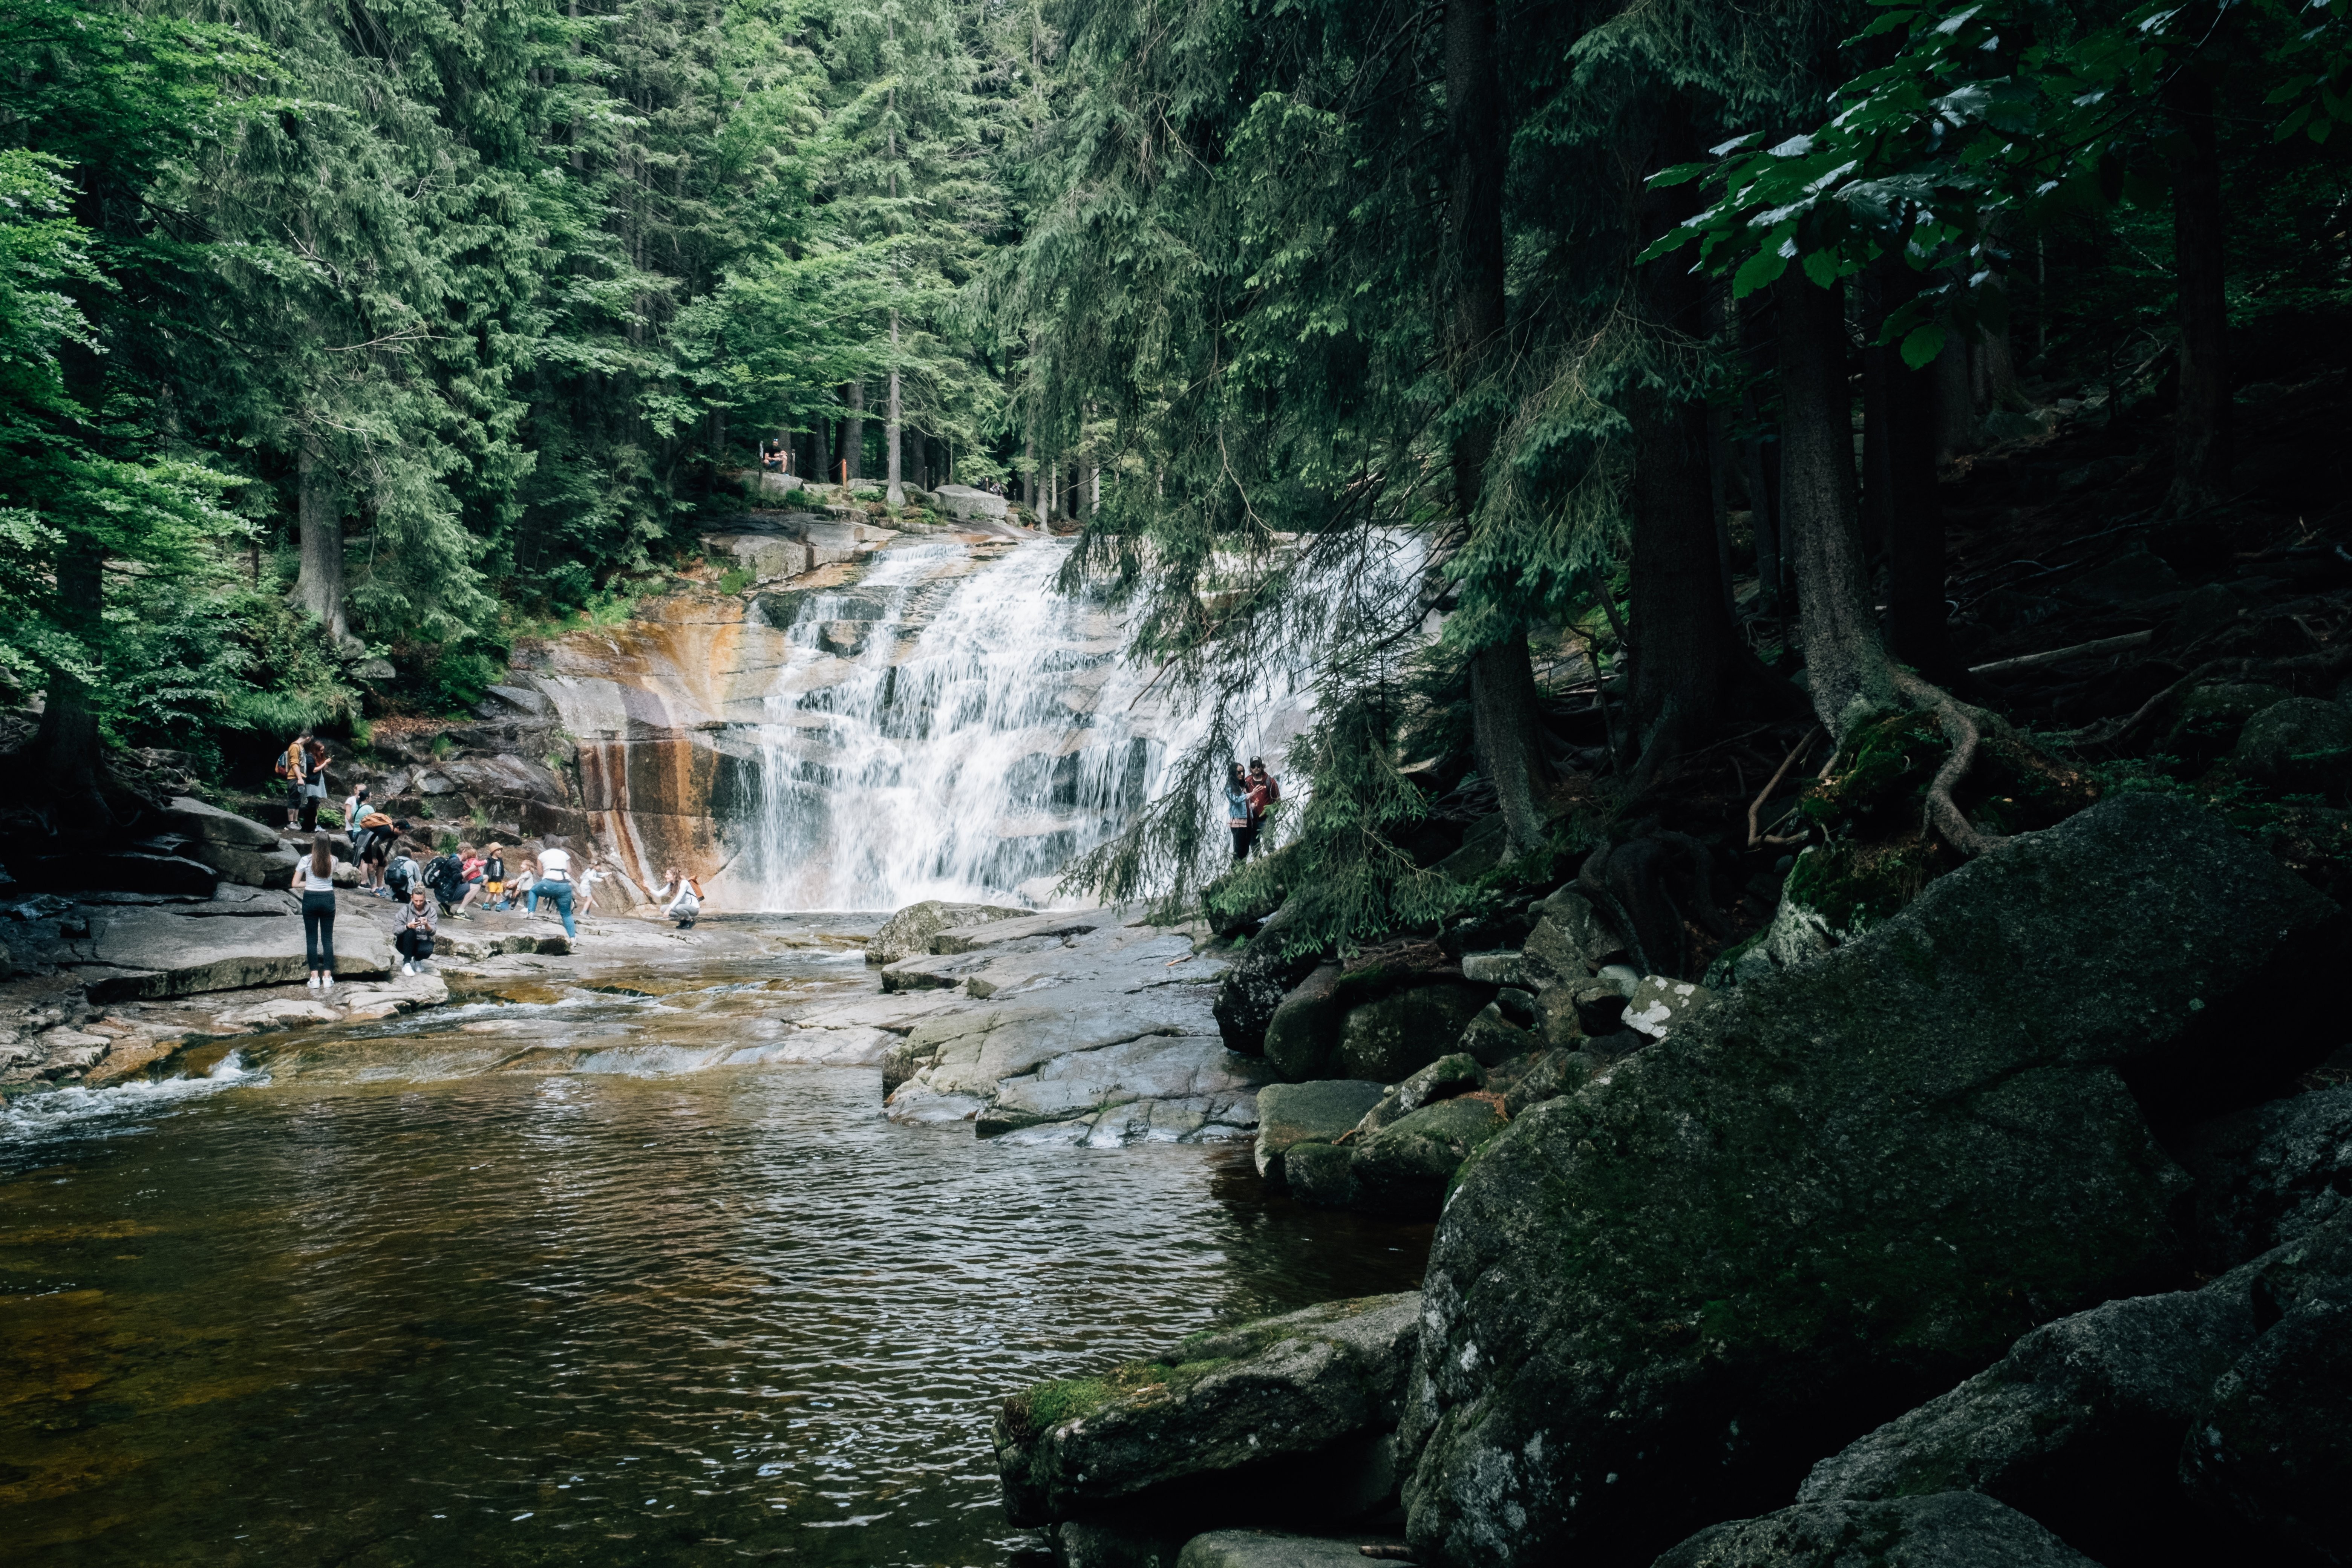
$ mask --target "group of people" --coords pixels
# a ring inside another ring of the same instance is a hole
[[[572,853],[560,838],[544,838],[535,856],[522,855],[510,869],[504,845],[493,841],[483,849],[463,843],[420,864],[406,847],[412,825],[373,808],[363,782],[342,803],[360,889],[404,905],[394,938],[404,974],[433,956],[438,918],[472,919],[471,910],[535,913],[543,900],[554,909],[568,938],[577,941],[577,918],[593,912],[597,888],[619,875],[593,856],[576,874]],[[331,839],[318,826],[330,757],[326,747],[306,730],[279,755],[277,773],[289,784],[289,829],[314,835],[298,869],[310,987],[329,990],[334,985],[335,853]],[[672,866],[654,899],[680,930],[693,929],[705,899],[698,880]]]
[[[1237,863],[1246,860],[1264,828],[1269,807],[1281,798],[1278,781],[1268,772],[1262,758],[1253,757],[1246,769],[1238,762],[1230,763],[1224,792],[1234,845],[1234,859]]]

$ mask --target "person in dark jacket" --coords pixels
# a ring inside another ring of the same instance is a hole
[[[1228,825],[1233,837],[1234,862],[1240,863],[1248,858],[1255,837],[1255,821],[1252,816],[1247,778],[1241,764],[1237,762],[1230,764],[1224,789]]]

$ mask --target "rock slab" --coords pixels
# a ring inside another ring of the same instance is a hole
[[[2099,1568],[2030,1518],[1984,1496],[1970,1492],[1950,1492],[1884,1502],[1832,1502],[1802,1504],[1756,1519],[1712,1527],[1659,1557],[1653,1568]]]

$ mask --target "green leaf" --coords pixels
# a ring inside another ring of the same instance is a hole
[[[1805,275],[1817,285],[1825,289],[1831,287],[1837,278],[1839,270],[1837,257],[1827,251],[1810,251],[1802,257],[1801,263]]]
[[[1743,298],[1771,284],[1786,271],[1787,258],[1781,254],[1780,245],[1768,243],[1767,247],[1749,258],[1738,270],[1733,280],[1734,299]]]
[[[1899,351],[1904,363],[1914,370],[1925,368],[1939,355],[1947,339],[1947,330],[1941,323],[1927,322],[1914,329],[1905,337]]]
[[[1654,188],[1663,188],[1683,184],[1711,173],[1717,167],[1713,163],[1695,162],[1673,166],[1650,177],[1647,184]]]

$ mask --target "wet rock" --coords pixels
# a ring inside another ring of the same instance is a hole
[[[1191,1335],[1160,1361],[1129,1364],[1102,1377],[1042,1384],[1006,1401],[994,1422],[993,1439],[1008,1517],[1018,1525],[1094,1516],[1131,1520],[1154,1508],[1203,1507],[1201,1521],[1235,1521],[1325,1505],[1368,1507],[1381,1500],[1319,1497],[1300,1489],[1305,1478],[1360,1477],[1398,1415],[1412,1359],[1419,1295],[1409,1293],[1329,1303],[1253,1324]]]
[[[281,847],[277,829],[190,796],[180,796],[172,800],[167,809],[157,815],[167,831],[182,835],[204,844],[253,850],[273,851]]]
[[[1263,1062],[1227,1051],[1218,1037],[1148,1035],[1092,1048],[1055,1056],[1024,1073],[1001,1078],[988,1104],[975,1118],[975,1131],[984,1138],[1049,1124],[1086,1123],[1090,1135],[1106,1113],[1137,1101],[1184,1107],[1198,1118],[1176,1132],[1174,1141],[1186,1141],[1212,1122],[1230,1130],[1248,1130],[1255,1121],[1255,1091],[1270,1078]],[[1148,1122],[1138,1137],[1119,1137],[1121,1142],[1148,1140],[1160,1121]]]
[[[2246,722],[2232,751],[2231,761],[2248,776],[2284,788],[2340,795],[2352,777],[2352,710],[2336,702],[2307,698],[2291,698],[2261,710]]]
[[[1465,1094],[1413,1110],[1364,1139],[1353,1149],[1350,1165],[1352,1197],[1349,1206],[1362,1211],[1410,1217],[1433,1217],[1442,1207],[1449,1181],[1473,1151],[1507,1121],[1495,1097]]]
[[[1286,1079],[1299,1083],[1323,1077],[1332,1071],[1347,1006],[1339,986],[1342,969],[1336,962],[1318,964],[1285,995],[1265,1028],[1264,1056]]]
[[[1286,1183],[1296,1198],[1311,1206],[1336,1209],[1353,1208],[1356,1199],[1351,1149],[1325,1143],[1299,1143],[1286,1151],[1284,1168]]]
[[[1348,1076],[1397,1082],[1452,1049],[1469,1022],[1491,999],[1492,990],[1465,983],[1439,980],[1403,987],[1350,1008],[1341,1027],[1338,1054],[1338,1068]]]
[[[1664,1038],[1685,1016],[1715,1000],[1712,993],[1693,984],[1656,975],[1646,976],[1622,1005],[1622,1024],[1652,1040]],[[1597,1035],[1611,1032],[1602,1029],[1590,1031]]]
[[[1174,1568],[1190,1531],[1176,1521],[1117,1521],[1072,1520],[1051,1525],[1047,1536],[1057,1568]]]
[[[1299,915],[1299,905],[1293,900],[1271,915],[1226,973],[1213,1003],[1215,1025],[1229,1048],[1246,1054],[1262,1054],[1270,1021],[1286,994],[1318,967],[1321,958],[1313,951],[1285,956],[1282,949]]]
[[[898,960],[882,968],[879,978],[884,994],[935,989],[957,989],[963,986],[967,978],[982,971],[990,961],[983,956],[965,954],[937,956],[926,955]]]
[[[2015,1507],[2103,1561],[2146,1562],[2195,1538],[2200,1522],[2186,1515],[2174,1475],[2183,1436],[2220,1376],[2253,1343],[2258,1330],[2252,1300],[2242,1282],[2122,1300],[2047,1324],[2023,1337],[2000,1363],[1817,1464],[1798,1494],[1800,1502],[1890,1499],[1955,1489],[1978,1490]]]
[[[977,952],[1018,942],[1064,940],[1083,936],[1122,922],[1121,910],[1093,910],[1039,913],[1018,911],[1011,918],[990,917],[982,922],[945,928],[931,936],[930,952],[941,955]]]
[[[2295,1096],[2225,1117],[2199,1129],[2185,1162],[2195,1179],[2200,1261],[2209,1268],[2231,1267],[2352,1211],[2352,1084]]]
[[[2100,1568],[2027,1516],[1978,1493],[1957,1491],[1886,1501],[1802,1503],[1759,1518],[1710,1527],[1658,1557],[1653,1568],[1858,1568],[1864,1564],[1900,1568]]]
[[[896,911],[875,934],[865,953],[867,965],[877,967],[897,963],[899,960],[930,953],[931,938],[944,931],[1026,916],[1034,911],[975,903],[961,903],[933,900],[912,904]]]
[[[1175,1568],[1362,1568],[1368,1560],[1360,1548],[1367,1543],[1385,1543],[1385,1538],[1309,1536],[1259,1529],[1212,1531],[1192,1538],[1175,1562]]]
[[[1337,1079],[1267,1085],[1257,1093],[1258,1129],[1255,1147],[1255,1164],[1260,1175],[1276,1183],[1283,1179],[1284,1155],[1295,1145],[1306,1142],[1329,1142],[1353,1130],[1386,1092],[1382,1085],[1367,1080]]]
[[[108,1053],[113,1043],[110,1037],[88,1034],[61,1026],[43,1034],[37,1041],[44,1060],[39,1076],[51,1079],[76,1078],[99,1063]]]
[[[2219,1518],[2237,1525],[2267,1544],[2302,1549],[2332,1564],[2352,1562],[2352,1291],[2340,1280],[2334,1299],[2313,1298],[2297,1303],[2215,1384],[2211,1403],[2194,1420],[2181,1456],[2180,1475],[2191,1496]]]
[[[2295,963],[2333,907],[2208,812],[2137,793],[2110,798],[2051,830],[2022,836],[1933,883],[1903,911],[1816,963],[1748,984],[1664,1041],[1610,1067],[1579,1093],[1536,1106],[1485,1143],[1454,1182],[1432,1252],[1422,1371],[1402,1432],[1411,1536],[1424,1563],[1504,1564],[1655,1550],[1775,1478],[1825,1431],[1863,1432],[1997,1359],[2038,1322],[2173,1275],[2182,1259],[2170,1213],[2187,1182],[2153,1138],[2117,1068],[2161,1061],[2273,960]]]
[[[1465,952],[1461,961],[1464,978],[1474,982],[1528,990],[1537,989],[1544,981],[1524,963],[1520,949],[1505,949],[1489,952]]]

